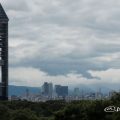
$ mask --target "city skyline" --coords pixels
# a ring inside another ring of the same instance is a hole
[[[118,92],[120,92],[120,88],[118,91],[112,90],[104,91],[103,88],[98,88],[95,90],[93,90],[89,88],[85,88],[83,89],[80,87],[72,88],[74,89],[69,88],[69,86],[63,86],[59,84],[60,85],[55,85],[52,83],[44,82],[42,86],[38,88],[36,88],[37,91],[36,92],[29,87],[26,87],[22,88],[21,86],[22,90],[21,92],[19,91],[21,93],[16,93],[12,92],[12,93],[9,97],[10,100],[25,100],[35,102],[41,102],[39,101],[45,102],[51,100],[64,100],[70,102],[70,101],[79,100],[107,100],[111,99],[112,96]],[[17,92],[17,87],[16,90]]]
[[[119,5],[120,5],[120,1],[108,0],[104,1],[88,0],[78,0],[74,2],[70,0],[63,1],[55,0],[50,0],[46,1],[42,0],[18,0],[17,2],[14,0],[0,0],[4,7],[10,19],[10,31],[9,35],[10,39],[9,42],[10,56],[9,54],[10,62],[10,84],[13,85],[30,86],[34,86],[39,87],[44,81],[51,82],[57,84],[73,86],[77,86],[81,85],[105,87],[114,89],[118,89],[120,85],[120,30],[119,32],[120,25],[119,23],[120,19],[119,14],[120,10]]]

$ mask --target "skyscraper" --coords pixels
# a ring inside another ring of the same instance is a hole
[[[45,81],[42,87],[42,94],[46,96],[48,96],[49,92],[49,84],[46,82]]]
[[[44,82],[43,86],[42,87],[42,94],[49,97],[52,97],[53,91],[53,84],[52,83]]]
[[[1,4],[0,5],[0,58],[1,74],[1,94],[0,99],[5,100],[9,99],[8,98],[8,22],[9,20]]]
[[[53,93],[53,84],[51,83],[49,83],[49,95],[52,99]]]
[[[68,96],[68,86],[55,85],[55,91],[59,98],[59,96],[65,97]]]
[[[0,96],[2,96],[2,84],[0,82]]]
[[[80,96],[80,93],[79,88],[75,88],[74,91],[74,95],[76,96]]]

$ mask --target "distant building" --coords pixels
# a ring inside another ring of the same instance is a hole
[[[68,96],[68,86],[55,85],[55,91],[58,97],[60,96],[64,97]]]
[[[28,98],[30,94],[29,91],[29,89],[26,89],[26,98]]]
[[[42,87],[42,94],[49,97],[52,97],[53,91],[53,84],[52,83],[44,82],[43,86]]]
[[[45,81],[42,87],[42,94],[44,95],[48,95],[49,93],[49,84],[46,82]]]
[[[52,98],[53,94],[53,84],[51,83],[49,83],[49,94],[48,92],[49,96],[50,97]]]
[[[96,99],[102,99],[103,96],[101,92],[101,88],[100,87],[96,93]]]
[[[10,100],[19,100],[21,99],[17,96],[16,95],[12,95],[10,98]]]
[[[74,96],[80,96],[80,93],[79,88],[74,88]]]

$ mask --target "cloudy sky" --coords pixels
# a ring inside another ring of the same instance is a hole
[[[81,84],[89,86],[91,85],[109,87],[112,89],[119,88],[120,84],[120,0],[106,0],[102,1],[98,0],[16,0],[0,0],[10,19],[9,24],[9,52],[10,72],[9,70],[10,78],[10,84],[14,85],[35,86],[41,86],[44,81],[54,82],[54,84],[59,84],[73,86],[81,85]]]

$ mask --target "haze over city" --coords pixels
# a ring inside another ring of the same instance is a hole
[[[107,0],[103,1],[95,0],[75,0],[77,1],[69,0],[18,0],[0,0],[5,9],[8,16],[10,20],[9,25],[9,75],[10,85],[29,86],[40,87],[45,81],[63,85],[74,86],[79,86],[79,85],[103,87],[114,89],[119,89],[120,83],[120,18],[120,0]]]

